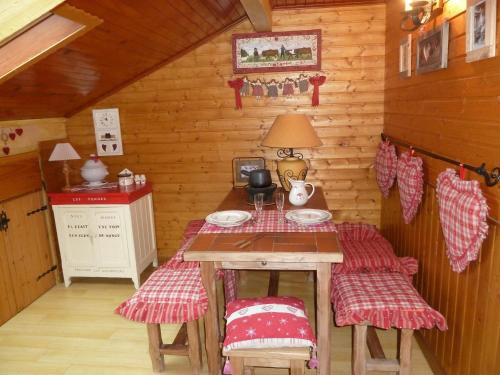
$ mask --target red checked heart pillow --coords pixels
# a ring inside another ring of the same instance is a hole
[[[375,164],[376,176],[377,183],[384,197],[388,198],[390,189],[392,186],[396,177],[397,167],[397,157],[396,153],[395,146],[391,144],[387,141],[380,143],[376,156],[375,160]]]
[[[483,240],[487,237],[488,227],[486,220],[488,208],[486,201],[480,189],[478,181],[467,181],[461,180],[453,169],[447,169],[438,176],[437,183],[437,198],[439,205],[439,212],[441,225],[447,248],[446,252],[454,272],[462,272],[467,266],[469,262],[477,259]]]
[[[397,180],[403,217],[406,224],[408,224],[412,221],[416,214],[422,198],[423,192],[423,160],[419,157],[413,156],[408,152],[407,152],[400,155],[397,165]]]
[[[228,351],[232,349],[243,348],[299,347],[315,347],[316,341],[305,312],[303,300],[293,297],[283,297],[268,297],[245,299],[238,299],[227,304],[226,317],[226,336],[224,342],[224,350]]]

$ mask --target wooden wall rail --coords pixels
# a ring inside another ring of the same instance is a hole
[[[243,97],[243,110],[234,110],[234,91],[227,86],[227,81],[233,78],[231,54],[231,34],[239,32],[253,32],[249,21],[244,22],[184,56],[98,103],[97,108],[119,107],[125,156],[104,158],[112,176],[125,167],[139,173],[145,173],[153,183],[158,246],[161,258],[172,255],[178,247],[182,231],[188,220],[203,217],[213,210],[232,187],[232,158],[239,156],[262,156],[270,161],[276,159],[276,149],[260,147],[260,142],[278,113],[297,112],[310,115],[324,146],[310,150],[302,150],[311,163],[308,180],[323,187],[329,206],[338,222],[346,220],[378,223],[380,214],[380,195],[377,189],[372,169],[373,159],[382,129],[385,25],[385,5],[374,5],[280,11],[273,11],[273,31],[322,28],[323,34],[322,62],[327,81],[321,88],[320,107],[311,107],[311,94],[273,100],[265,98]],[[87,109],[67,120],[67,136],[82,156],[95,150],[91,111]],[[250,74],[248,78],[283,79],[287,73]],[[276,169],[271,161],[267,167]]]
[[[450,19],[450,32],[448,69],[415,76],[416,46],[417,31],[412,36],[412,77],[407,79],[401,78],[398,73],[399,43],[407,34],[399,29],[403,1],[388,1],[387,6],[385,98],[384,132],[408,144],[473,165],[484,163],[491,168],[498,165],[499,103],[500,88],[499,81],[500,57],[472,63],[465,63],[465,13],[450,12],[458,2],[447,2],[444,14]],[[382,230],[395,247],[398,254],[416,257],[420,263],[415,286],[429,303],[444,314],[450,329],[443,333],[432,330],[423,332],[423,340],[442,370],[446,375],[500,374],[500,323],[498,318],[500,309],[500,238],[499,225],[489,220],[489,233],[482,247],[479,260],[471,263],[465,271],[459,274],[452,272],[445,251],[434,188],[437,175],[446,168],[454,168],[450,164],[424,156],[426,186],[423,203],[413,223],[406,225],[402,222],[398,195],[395,191],[382,204]],[[500,186],[486,187],[481,176],[469,172],[467,178],[476,179],[480,182],[489,205],[489,215],[494,218],[500,218]],[[440,25],[445,16],[441,16],[424,29]],[[497,41],[500,40],[500,28],[497,22]]]

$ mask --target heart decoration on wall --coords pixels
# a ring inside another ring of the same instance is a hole
[[[2,150],[5,155],[9,155],[10,152],[10,148],[8,146],[4,146]]]
[[[467,266],[469,262],[477,259],[483,241],[486,237],[488,232],[487,217],[488,208],[486,200],[483,195],[478,181],[473,180],[469,181],[461,180],[457,175],[456,171],[452,169],[447,169],[438,176],[436,189],[439,208],[439,213],[441,226],[446,245],[446,253],[449,259],[453,271],[458,272],[462,272]]]
[[[14,132],[10,132],[8,135],[11,140],[15,140],[16,136],[16,133]]]
[[[397,157],[395,148],[396,147],[388,142],[390,141],[380,142],[376,156],[375,161],[376,180],[380,190],[385,198],[388,198],[390,189],[394,183],[396,177],[397,167]]]
[[[15,132],[18,136],[21,136],[23,133],[23,129],[21,128],[17,128],[16,127]]]
[[[401,205],[404,221],[407,225],[412,221],[416,214],[422,199],[423,191],[423,161],[420,157],[412,156],[413,151],[411,152],[406,152],[400,155],[397,165],[397,180],[400,196]]]

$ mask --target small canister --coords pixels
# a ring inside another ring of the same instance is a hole
[[[118,182],[119,186],[128,186],[133,184],[134,183],[134,179],[132,174],[129,172],[123,172],[122,170],[122,172],[118,174]]]

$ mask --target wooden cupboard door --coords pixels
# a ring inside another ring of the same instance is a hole
[[[94,236],[94,241],[96,253],[99,259],[98,265],[104,267],[118,268],[129,267],[130,263],[128,246],[126,238],[126,234],[124,218],[124,208],[120,207],[103,207],[92,209],[92,221]]]
[[[9,263],[7,259],[7,255],[4,240],[3,232],[0,232],[0,326],[17,312],[14,293],[10,270],[9,269]],[[0,204],[0,213],[2,209]]]
[[[41,190],[10,200],[3,202],[3,208],[6,212],[10,220],[8,230],[3,233],[5,245],[5,251],[15,297],[16,305],[18,311],[27,306],[50,288],[55,285],[55,279],[53,271],[46,273],[52,266],[50,247],[45,219],[45,211],[38,211],[43,205]]]

